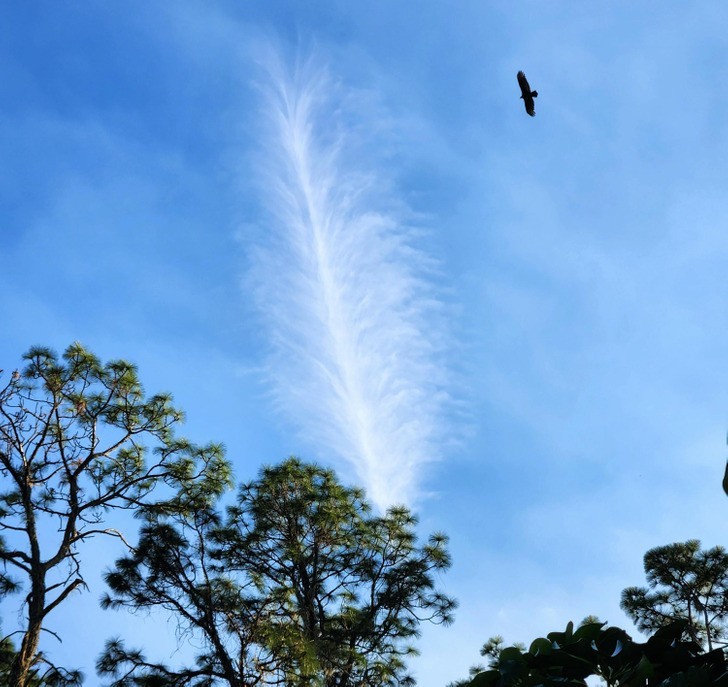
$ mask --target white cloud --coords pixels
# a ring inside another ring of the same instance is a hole
[[[341,87],[312,59],[298,61],[291,75],[274,58],[267,61],[271,83],[267,92],[266,115],[271,126],[261,166],[265,199],[272,216],[270,233],[257,257],[254,278],[258,300],[273,344],[268,367],[277,406],[295,423],[306,443],[322,455],[354,468],[355,475],[379,508],[416,499],[423,465],[439,456],[446,379],[437,357],[442,345],[441,306],[431,284],[432,261],[417,247],[418,235],[408,223],[413,214],[388,187],[386,174],[362,161],[371,157],[354,107],[367,106]]]

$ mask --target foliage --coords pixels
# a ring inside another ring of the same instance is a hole
[[[113,684],[118,686],[148,684],[202,687],[221,679],[232,685],[253,685],[264,675],[276,674],[277,666],[266,651],[261,639],[265,632],[264,622],[276,611],[261,604],[251,592],[251,582],[240,584],[212,559],[211,533],[220,526],[220,517],[211,507],[190,515],[167,516],[160,518],[149,515],[133,555],[117,560],[114,568],[105,575],[111,592],[102,599],[103,608],[128,608],[134,611],[161,608],[175,615],[179,621],[182,635],[194,634],[203,638],[206,649],[198,655],[195,666],[176,670],[162,663],[149,662],[143,652],[128,649],[120,639],[110,640],[97,664],[98,673],[117,677]]]
[[[706,645],[710,651],[716,643],[722,643],[726,636],[726,617],[728,613],[728,554],[722,546],[702,551],[698,540],[652,548],[644,555],[644,566],[648,583],[648,587],[629,587],[622,591],[621,606],[642,632],[652,632],[676,620],[685,620],[686,635],[694,641]]]
[[[9,593],[22,587],[10,573],[24,577],[25,613],[21,644],[13,660],[9,684],[28,686],[41,663],[49,664],[39,648],[41,630],[47,630],[47,616],[73,592],[85,586],[80,550],[82,542],[96,535],[124,536],[105,521],[111,510],[140,508],[157,485],[167,485],[167,500],[158,499],[160,508],[195,510],[213,494],[219,493],[229,481],[229,469],[218,446],[197,447],[175,436],[172,427],[183,419],[166,395],[145,396],[133,366],[120,360],[103,364],[79,344],[73,344],[60,359],[51,350],[35,346],[24,357],[26,366],[22,373],[15,371],[0,392],[0,528],[8,539],[0,541],[0,559],[3,563],[0,592]],[[43,680],[76,685],[81,679],[79,674],[50,666]]]
[[[501,653],[507,648],[504,638],[500,635],[496,635],[489,638],[480,650],[480,655],[488,658],[488,667],[492,669],[498,669]],[[449,683],[448,687],[466,687],[478,673],[486,671],[485,667],[481,665],[474,665],[469,668],[469,678],[457,680]],[[586,624],[602,624],[598,617],[591,615],[587,615],[578,626],[580,627]],[[518,642],[510,645],[510,648],[516,648],[522,653],[526,652],[527,648],[523,643]]]
[[[611,687],[728,687],[728,676],[724,654],[720,649],[707,653],[694,641],[684,641],[685,621],[677,621],[660,629],[645,643],[636,642],[623,630],[600,623],[584,624],[575,631],[571,622],[564,632],[552,632],[545,637],[534,640],[527,651],[512,647],[502,649],[496,666],[479,674],[469,683],[471,687],[574,687],[587,685],[587,678],[598,675]]]
[[[17,655],[17,651],[10,637],[4,637],[0,642],[0,684],[10,684],[10,674]],[[37,670],[31,670],[28,685],[31,687],[41,687],[45,684],[39,679]]]
[[[177,669],[147,661],[144,656],[115,639],[98,662],[100,673],[115,677],[114,687],[149,684],[170,686],[227,684],[232,687],[253,684],[319,685],[329,687],[410,684],[404,660],[415,652],[411,644],[422,621],[449,622],[456,602],[435,589],[435,574],[450,567],[446,536],[436,533],[422,546],[416,545],[416,519],[404,508],[391,509],[383,516],[373,516],[360,490],[342,486],[332,471],[292,458],[277,466],[262,469],[259,479],[242,486],[224,521],[211,511],[202,518],[150,517],[136,555],[119,560],[107,577],[111,591],[105,605],[135,609],[159,607],[172,611],[206,648],[192,667]]]
[[[83,674],[77,670],[69,670],[53,666],[44,661],[41,656],[41,660],[37,661],[38,668],[33,668],[29,671],[25,684],[29,687],[74,687],[81,684],[83,680]],[[11,675],[18,654],[11,637],[7,636],[0,640],[0,684],[12,684]]]

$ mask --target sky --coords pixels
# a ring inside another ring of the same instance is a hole
[[[32,344],[61,350],[78,340],[102,358],[134,361],[148,392],[169,391],[188,417],[182,432],[195,442],[223,441],[239,481],[292,454],[333,467],[347,483],[362,485],[379,508],[402,499],[419,515],[421,533],[447,532],[454,564],[439,583],[461,603],[451,628],[425,627],[412,668],[421,686],[435,687],[464,676],[490,635],[525,642],[591,614],[633,630],[618,605],[622,588],[643,583],[642,556],[651,547],[696,537],[706,546],[725,545],[725,497],[721,490],[728,422],[728,369],[726,365],[728,230],[728,93],[728,6],[722,2],[492,2],[194,1],[5,3],[0,9],[0,367],[12,371]],[[49,626],[65,638],[61,646],[45,638],[47,652],[85,670],[94,685],[93,660],[112,633],[147,639],[163,659],[174,645],[174,626],[164,618],[140,619],[96,608],[104,586],[98,574],[119,554],[112,543],[97,542],[89,548],[89,590],[56,610]],[[521,68],[539,93],[534,119],[526,115],[515,78]],[[18,615],[16,597],[0,607],[5,630]]]

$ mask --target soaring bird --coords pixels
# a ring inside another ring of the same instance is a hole
[[[535,116],[534,98],[538,96],[537,90],[532,91],[530,86],[523,71],[518,71],[517,76],[518,82],[522,93],[521,97],[524,101],[526,112],[531,116]]]

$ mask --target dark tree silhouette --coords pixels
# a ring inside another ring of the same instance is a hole
[[[518,71],[517,76],[518,81],[522,94],[519,98],[523,98],[526,111],[530,116],[535,116],[535,109],[534,98],[538,96],[537,91],[532,90],[523,71]]]

